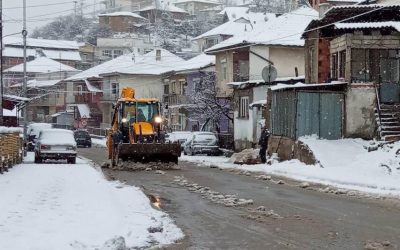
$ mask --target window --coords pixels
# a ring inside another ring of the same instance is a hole
[[[113,51],[114,55],[113,53],[113,58],[119,57],[119,56],[123,55],[123,51],[121,50],[115,50]]]
[[[239,114],[239,118],[244,118],[248,119],[249,117],[249,97],[247,96],[245,97],[240,97]]]
[[[345,78],[346,62],[346,51],[344,50],[340,52],[339,53],[339,78]]]
[[[247,60],[239,60],[239,81],[245,81],[249,80],[249,61]]]
[[[370,79],[370,69],[369,54],[369,50],[367,49],[352,49],[352,81],[357,83],[362,82],[368,82]]]
[[[102,55],[105,57],[112,57],[112,50],[106,50],[108,49],[102,51]]]
[[[111,83],[111,93],[115,95],[118,95],[119,93],[119,84],[117,83]]]
[[[398,51],[394,50],[389,50],[384,52],[386,52],[387,53],[382,53],[380,62],[381,80],[384,83],[399,83],[399,75],[400,66],[399,62]]]
[[[226,80],[227,78],[227,65],[226,60],[222,62],[221,63],[221,70],[222,70],[221,74],[221,78],[222,80]]]
[[[331,78],[337,80],[338,78],[338,55],[339,54],[335,53],[331,55]]]
[[[164,87],[164,94],[169,94],[169,84],[165,84]]]
[[[179,89],[180,87],[179,91],[179,94],[183,95],[185,94],[186,86],[186,81],[181,79],[180,81],[179,79]]]
[[[171,93],[174,94],[176,93],[176,82],[175,81],[171,81],[170,86]]]
[[[83,93],[83,89],[81,85],[78,85],[77,87],[77,91],[76,91],[78,95],[82,95]]]

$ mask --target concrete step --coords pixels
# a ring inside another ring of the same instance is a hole
[[[381,138],[382,137],[390,135],[399,135],[400,137],[400,132],[398,131],[380,131]]]
[[[384,139],[382,140],[389,141],[399,141],[400,139],[400,135],[389,135],[385,136],[381,137],[383,136],[380,137]]]

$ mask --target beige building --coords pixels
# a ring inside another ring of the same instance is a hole
[[[197,15],[201,14],[201,12],[207,9],[212,9],[222,4],[219,3],[214,1],[204,0],[178,0],[172,4],[176,6],[182,9],[183,9],[189,13],[189,15]]]

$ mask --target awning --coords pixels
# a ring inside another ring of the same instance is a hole
[[[84,80],[88,90],[91,92],[102,93],[103,91],[92,85],[89,81],[85,79],[86,80]]]
[[[81,118],[91,118],[90,113],[90,109],[88,105],[86,104],[68,104],[67,107],[67,109],[71,109],[71,107],[76,107],[78,111]],[[69,112],[71,111],[66,111]]]

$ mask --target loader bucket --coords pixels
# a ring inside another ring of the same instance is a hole
[[[171,162],[178,163],[178,158],[181,154],[181,148],[180,144],[176,143],[169,143],[171,144],[163,143],[142,143],[144,144],[139,143],[135,144],[123,143],[118,145],[118,158],[123,161],[129,161],[127,160],[145,163],[148,162]]]

